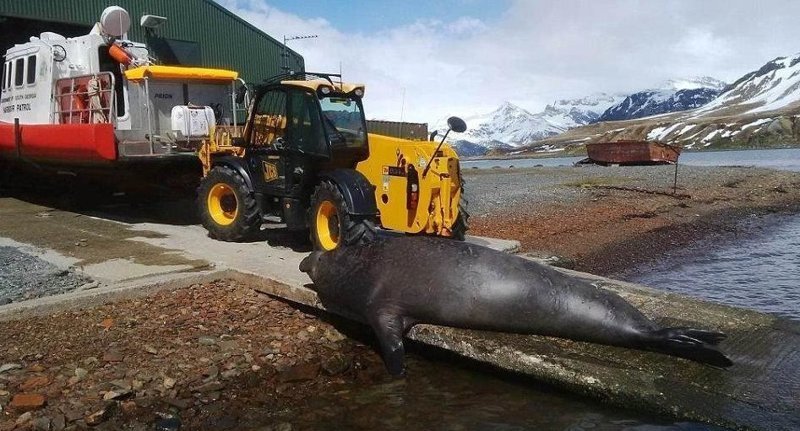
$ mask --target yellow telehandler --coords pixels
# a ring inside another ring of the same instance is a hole
[[[331,250],[342,244],[355,244],[373,240],[380,228],[412,234],[424,234],[463,239],[468,226],[459,160],[454,150],[444,142],[412,141],[367,133],[362,101],[365,86],[341,82],[341,75],[312,73],[291,73],[273,78],[255,88],[244,127],[219,126],[198,150],[204,176],[199,187],[197,203],[203,225],[214,238],[226,241],[244,240],[259,231],[264,221],[278,218],[291,230],[310,230],[310,237],[316,249]],[[448,122],[451,131],[462,132],[467,128],[463,120],[452,116]]]

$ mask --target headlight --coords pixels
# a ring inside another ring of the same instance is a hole
[[[363,97],[364,93],[364,91],[362,88],[358,88],[354,90],[354,92],[355,96],[359,97]]]
[[[331,88],[326,86],[322,86],[320,87],[320,91],[323,95],[327,95],[331,93]]]

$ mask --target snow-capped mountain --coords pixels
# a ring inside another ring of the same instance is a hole
[[[724,114],[732,108],[739,110],[746,108],[748,113],[757,113],[778,110],[800,102],[800,52],[792,56],[777,58],[767,63],[759,69],[745,75],[732,84],[716,99],[698,110],[698,114],[705,115],[711,114],[715,115]]]
[[[602,112],[623,97],[604,94],[597,94],[579,99],[559,100],[548,106],[541,112],[534,114],[510,102],[505,102],[497,109],[487,114],[476,115],[464,118],[468,128],[466,132],[461,134],[451,134],[449,139],[461,155],[481,155],[489,149],[509,149],[528,144],[582,125],[588,124],[599,117]],[[446,130],[445,121],[437,122],[435,128],[441,132]]]
[[[552,105],[548,105],[540,115],[546,118],[551,124],[557,124],[565,129],[569,129],[588,124],[596,120],[610,107],[620,102],[623,98],[623,96],[600,93],[578,99],[565,99],[556,101]]]
[[[596,121],[616,121],[634,119],[667,113],[694,109],[705,105],[718,96],[728,84],[710,77],[700,77],[687,79],[671,80],[656,89],[650,89],[632,94],[617,104],[605,111]]]
[[[540,115],[535,115],[509,102],[504,102],[499,108],[487,114],[470,116],[464,119],[469,129],[457,138],[463,140],[491,148],[504,145],[517,146],[522,145],[563,132],[566,128],[548,121]]]
[[[600,122],[577,128],[529,147],[515,150],[521,152],[537,152],[542,145],[557,148],[579,148],[588,143],[628,140],[645,140],[662,142],[689,148],[781,148],[797,145],[800,140],[800,53],[791,56],[776,58],[755,71],[746,74],[724,89],[718,97],[701,107],[690,110],[620,122]]]

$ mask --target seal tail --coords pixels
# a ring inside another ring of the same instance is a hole
[[[649,349],[671,355],[718,367],[725,368],[732,366],[733,362],[715,347],[727,337],[724,333],[681,327],[675,327],[651,331],[647,335]]]

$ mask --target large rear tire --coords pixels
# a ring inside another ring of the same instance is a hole
[[[217,166],[212,169],[202,181],[198,189],[197,205],[202,224],[213,238],[224,241],[233,242],[246,240],[252,237],[261,229],[261,219],[257,202],[241,175],[230,168],[225,166]]]
[[[331,181],[322,181],[315,189],[311,199],[309,223],[311,240],[316,250],[329,251],[343,245],[353,245],[364,244],[374,241],[377,236],[377,229],[372,218],[352,215],[348,210],[347,204],[338,187]]]

